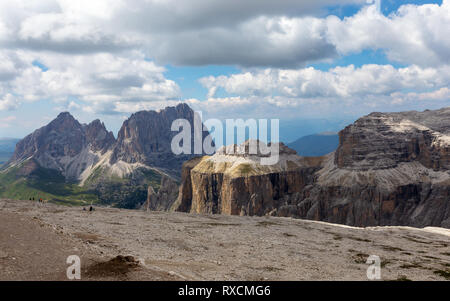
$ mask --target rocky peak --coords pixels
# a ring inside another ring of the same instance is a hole
[[[193,154],[194,128],[194,113],[188,105],[184,104],[180,104],[175,107],[168,107],[159,111],[142,111],[132,114],[131,117],[124,122],[118,134],[117,142],[113,150],[113,154],[110,161],[111,164],[120,161],[128,163],[140,163],[165,169],[171,174],[175,169],[177,175],[181,168],[183,162],[195,156],[194,154],[190,155],[174,155],[171,149],[171,144],[172,138],[178,133],[171,131],[172,122],[178,119],[186,119],[191,125],[191,149]],[[203,131],[203,139],[210,133]]]
[[[48,124],[47,128],[50,130],[54,130],[60,132],[68,132],[76,130],[81,130],[82,126],[81,125],[69,112],[62,112],[52,121]]]
[[[248,140],[238,145],[234,144],[219,148],[213,156],[205,156],[196,164],[195,171],[206,173],[219,173],[231,177],[236,178],[244,176],[252,176],[265,174],[280,173],[296,170],[316,164],[309,158],[305,158],[297,155],[296,151],[289,148],[282,143],[278,143],[274,145],[264,143],[257,140]],[[277,156],[278,161],[270,165],[263,164],[263,160],[270,156]],[[257,147],[257,154],[254,153],[255,147]],[[275,149],[271,149],[271,146],[276,146]],[[251,144],[255,145],[252,148]]]
[[[32,157],[41,167],[58,170],[68,178],[77,179],[86,166],[95,160],[94,156],[89,152],[104,151],[112,146],[115,140],[111,132],[107,132],[103,124],[99,121],[95,121],[87,125],[82,125],[68,112],[61,113],[47,125],[33,132],[18,143],[10,163],[17,163],[28,159]]]
[[[64,112],[59,114],[56,118],[47,125],[37,130],[17,143],[15,151],[11,161],[17,161],[24,160],[32,156],[37,157],[47,156],[52,157],[73,156],[80,152],[85,143],[84,132],[80,123],[68,112]]]
[[[161,179],[160,187],[156,193],[151,186],[148,187],[147,198],[146,202],[142,205],[141,209],[156,211],[166,211],[170,209],[170,208],[177,198],[178,194],[178,185],[173,179],[168,177],[164,175]]]
[[[98,118],[87,125],[86,124],[84,129],[86,134],[87,143],[91,146],[92,151],[96,152],[101,151],[101,153],[105,153],[108,149],[112,147],[115,142],[116,141],[112,132],[110,131],[108,132],[104,124]]]

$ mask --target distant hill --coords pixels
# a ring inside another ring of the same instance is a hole
[[[16,144],[20,141],[20,139],[12,138],[0,138],[0,165],[1,165],[7,162],[12,156],[14,152]]]
[[[337,133],[331,132],[327,132],[325,133],[317,134],[305,136],[300,138],[292,143],[287,144],[288,147],[294,149],[301,156],[313,157],[320,156],[330,153],[336,150],[339,144],[339,137]]]

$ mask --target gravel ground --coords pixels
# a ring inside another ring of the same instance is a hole
[[[98,207],[92,212],[84,211],[79,207],[72,207],[26,201],[0,200],[0,280],[65,280],[66,258],[70,255],[78,255],[82,259],[82,280],[367,280],[366,272],[369,265],[365,263],[370,254],[381,258],[381,280],[450,280],[450,230],[437,228],[418,229],[405,227],[356,228],[326,223],[287,218],[265,217],[246,217],[215,215],[197,215],[181,213],[149,212]],[[137,267],[120,266],[120,260],[112,259],[119,255],[132,256],[137,260]]]

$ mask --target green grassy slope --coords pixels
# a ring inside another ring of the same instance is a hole
[[[41,198],[46,200],[73,205],[80,205],[94,203],[98,202],[98,198],[95,192],[79,186],[75,183],[66,182],[64,177],[57,171],[39,167],[28,176],[22,176],[19,171],[22,165],[0,172],[0,197],[14,199],[28,199],[33,197],[37,199]]]

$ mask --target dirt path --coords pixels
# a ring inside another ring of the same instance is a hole
[[[410,279],[415,280],[447,280],[450,275],[450,229],[418,229],[402,227],[356,228],[325,223],[285,218],[224,216],[216,215],[195,215],[180,213],[150,212],[105,208],[98,208],[93,212],[87,212],[78,207],[67,207],[50,204],[40,205],[27,201],[0,200],[0,265],[0,279],[61,279],[65,277],[67,255],[80,255],[83,263],[82,279],[159,280],[366,280],[367,258],[371,255],[380,256],[382,280]],[[139,261],[139,269],[124,267],[120,260],[107,261],[119,255],[132,256]]]

